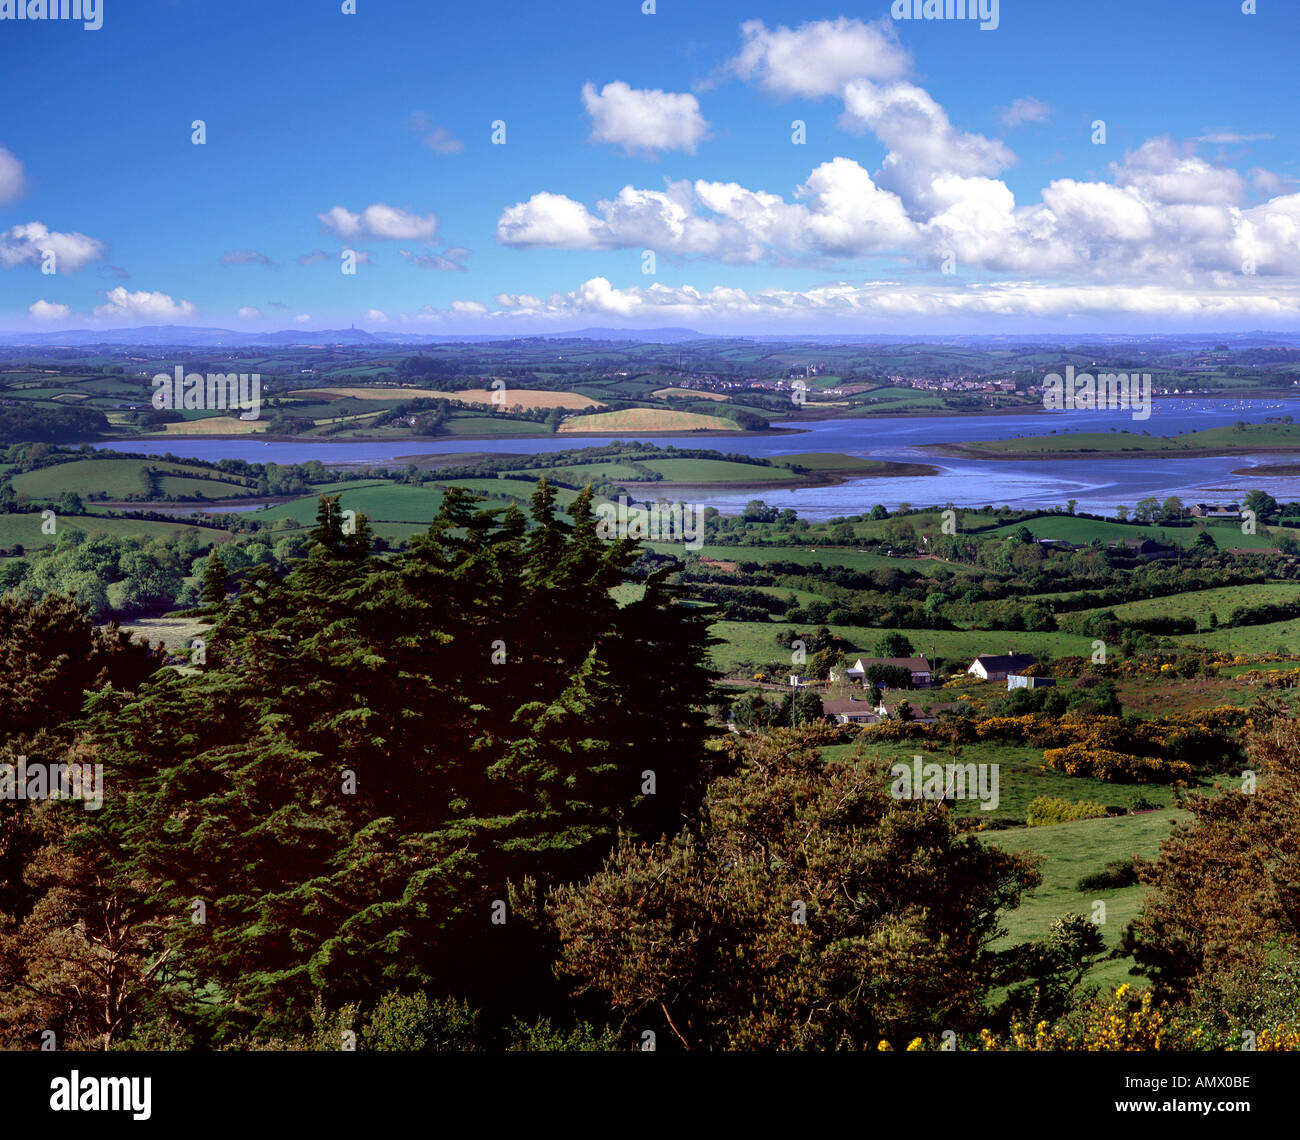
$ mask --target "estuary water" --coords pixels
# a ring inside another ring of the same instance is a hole
[[[1300,498],[1300,477],[1233,475],[1232,471],[1291,462],[1294,457],[1278,454],[1163,459],[1102,455],[1086,459],[1033,460],[978,460],[941,456],[923,448],[928,444],[1001,440],[1060,433],[1126,431],[1161,436],[1290,415],[1300,418],[1300,399],[1230,400],[1157,398],[1150,419],[1136,422],[1129,411],[1085,411],[933,417],[881,417],[804,422],[774,433],[758,435],[704,434],[684,436],[544,436],[535,438],[447,439],[387,442],[230,439],[125,440],[95,445],[151,455],[165,454],[214,461],[227,457],[253,462],[300,463],[315,459],[328,466],[403,466],[412,456],[456,453],[537,454],[636,439],[686,448],[707,448],[759,457],[773,457],[800,452],[840,452],[878,459],[928,463],[940,469],[937,475],[856,479],[834,486],[755,492],[744,488],[690,492],[689,499],[734,514],[758,493],[767,503],[796,509],[803,518],[818,519],[862,512],[879,502],[892,509],[902,502],[918,505],[1053,507],[1077,499],[1077,510],[1107,514],[1147,496],[1222,503],[1237,501],[1255,487],[1284,500]]]

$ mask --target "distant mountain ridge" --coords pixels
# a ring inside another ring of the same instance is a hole
[[[1220,342],[1240,347],[1267,345],[1300,345],[1300,333],[1271,331],[1131,334],[974,334],[932,335],[902,332],[894,334],[710,334],[679,327],[639,329],[592,327],[575,330],[504,334],[436,334],[349,329],[258,332],[179,325],[161,325],[99,330],[84,329],[49,332],[0,332],[0,345],[15,347],[92,347],[97,345],[169,347],[317,346],[336,345],[412,346],[433,344],[504,343],[515,341],[612,341],[660,344],[723,340],[814,345],[878,344],[883,345],[934,344],[979,346],[1014,345],[1111,345],[1174,344],[1211,348]]]
[[[697,331],[681,328],[635,329],[591,328],[574,331],[508,336],[501,333],[464,335],[378,332],[355,328],[331,330],[281,330],[273,332],[254,332],[194,326],[161,325],[101,330],[83,329],[42,333],[20,332],[0,332],[0,345],[79,346],[135,344],[157,346],[203,346],[373,344],[461,343],[545,339],[623,340],[660,342],[709,339]]]

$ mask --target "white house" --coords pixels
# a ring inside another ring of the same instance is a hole
[[[912,683],[914,687],[929,686],[932,680],[932,668],[923,656],[907,658],[859,658],[846,672],[848,678],[862,681],[868,668],[873,665],[883,665],[909,669],[912,675]]]
[[[1031,654],[1011,654],[1002,655],[979,655],[968,669],[967,673],[985,680],[1005,680],[1010,674],[1019,673],[1035,663],[1036,659]]]

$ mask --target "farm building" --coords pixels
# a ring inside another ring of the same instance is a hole
[[[1197,503],[1186,510],[1190,517],[1237,520],[1241,518],[1240,504],[1234,503],[1226,506]]]

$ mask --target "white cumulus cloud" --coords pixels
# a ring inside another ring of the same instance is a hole
[[[592,121],[591,141],[617,145],[628,151],[658,152],[664,150],[680,150],[694,154],[699,143],[707,136],[709,125],[702,115],[696,95],[634,88],[621,81],[607,83],[599,92],[591,82],[584,84],[581,94],[583,103]]]
[[[558,318],[601,316],[652,321],[751,322],[853,319],[855,327],[876,322],[883,326],[902,318],[1018,317],[1067,318],[1126,314],[1203,321],[1237,318],[1294,319],[1300,316],[1300,290],[1204,288],[1152,285],[1049,285],[1027,282],[946,286],[917,286],[887,281],[836,282],[805,290],[766,289],[749,291],[731,286],[702,290],[689,286],[615,287],[604,277],[588,279],[571,292],[552,294],[540,308],[504,304],[490,318],[509,319],[532,315]],[[497,303],[511,300],[504,294]]]
[[[1150,139],[1136,150],[1126,154],[1123,164],[1112,164],[1117,185],[1133,188],[1149,201],[1166,204],[1227,205],[1240,201],[1244,186],[1242,177],[1230,167],[1216,167],[1167,137]]]
[[[66,304],[51,302],[42,299],[35,302],[28,307],[29,314],[34,321],[44,321],[63,320],[70,316],[72,310]]]
[[[167,294],[156,291],[141,291],[131,292],[120,286],[105,293],[106,303],[94,309],[94,316],[112,318],[137,318],[155,320],[170,320],[195,317],[199,311],[193,303],[183,300],[177,301]]]
[[[742,49],[726,69],[776,95],[814,97],[840,94],[846,83],[853,79],[896,80],[908,72],[912,59],[899,43],[891,22],[886,17],[870,24],[842,16],[838,19],[808,22],[794,29],[782,25],[770,30],[760,19],[741,24]]]
[[[106,251],[103,243],[84,234],[52,231],[41,222],[35,221],[16,225],[5,231],[0,231],[0,266],[10,268],[23,264],[40,265],[44,258],[44,251],[49,250],[55,254],[55,270],[59,273],[75,271],[94,261],[102,259]]]
[[[340,205],[317,215],[322,227],[344,238],[363,237],[384,240],[413,240],[432,241],[437,234],[438,218],[434,213],[420,215],[381,203],[372,203],[357,214]]]
[[[1013,164],[1015,156],[1002,142],[955,128],[944,109],[926,91],[908,82],[882,86],[867,80],[857,80],[845,86],[845,111],[841,122],[849,129],[870,131],[888,148],[876,181],[882,186],[899,194],[910,209],[925,209],[931,202],[932,181],[936,175],[991,176]]]
[[[1255,166],[1244,178],[1221,154],[1212,159],[1197,154],[1197,143],[1228,141],[1228,131],[1182,142],[1158,136],[1127,152],[1101,176],[1056,178],[1018,201],[1003,174],[1019,160],[1004,141],[963,128],[930,93],[906,78],[911,65],[890,24],[843,19],[770,29],[759,20],[742,25],[742,50],[725,68],[774,95],[842,99],[841,128],[874,137],[881,147],[872,167],[860,153],[822,161],[801,184],[775,187],[720,180],[663,180],[659,186],[624,185],[611,195],[582,200],[545,189],[501,209],[496,228],[497,243],[511,247],[580,250],[651,249],[661,256],[827,268],[846,260],[881,259],[930,275],[954,263],[958,273],[1017,275],[1021,283],[945,281],[924,292],[838,285],[808,292],[713,290],[619,289],[597,276],[559,300],[505,292],[496,295],[497,315],[584,312],[629,316],[650,308],[656,318],[717,312],[857,311],[858,301],[910,313],[977,313],[1023,302],[1028,313],[1119,312],[1170,316],[1287,315],[1295,298],[1282,281],[1275,304],[1257,279],[1300,275],[1300,200],[1295,181]],[[1052,109],[1040,99],[1025,95],[1000,110],[1003,127],[1048,121]],[[1034,277],[1051,279],[1051,288],[1023,284]],[[677,314],[658,310],[680,304]]]

